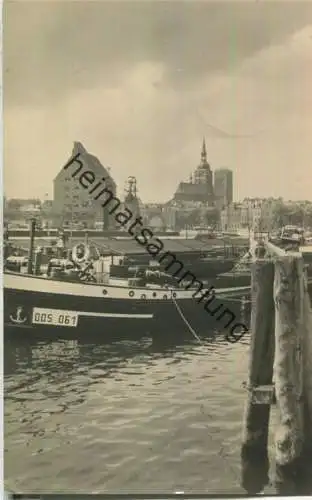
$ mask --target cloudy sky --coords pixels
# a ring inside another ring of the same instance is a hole
[[[206,137],[208,156],[212,169],[229,166],[234,172],[236,200],[248,196],[282,196],[288,199],[312,199],[312,2],[251,1],[185,2],[180,1],[126,2],[52,0],[35,2],[6,0],[4,11],[4,44],[5,194],[9,197],[52,196],[52,179],[71,154],[74,140],[81,141],[88,150],[97,156],[105,166],[109,166],[122,194],[125,181],[130,174],[137,177],[140,195],[143,201],[165,201],[171,197],[179,181],[186,179],[199,162],[202,137]]]

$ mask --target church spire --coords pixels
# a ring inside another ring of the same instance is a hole
[[[205,138],[203,138],[203,141],[201,155],[201,160],[202,164],[206,164],[207,162],[207,156],[206,147]]]

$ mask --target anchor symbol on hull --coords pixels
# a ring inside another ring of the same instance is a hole
[[[10,318],[13,323],[22,324],[23,322],[24,324],[27,319],[27,317],[26,316],[22,317],[23,308],[22,306],[18,306],[16,310],[16,316],[10,315]]]

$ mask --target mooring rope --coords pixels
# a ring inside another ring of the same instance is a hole
[[[202,342],[200,338],[187,320],[183,313],[174,296],[173,297],[173,292],[171,289],[171,295],[174,305],[175,303],[176,308],[180,315],[183,320],[189,329],[189,330],[195,338],[201,345],[202,343]]]
[[[174,304],[179,314],[191,333],[200,344],[202,344],[202,342],[200,338],[188,321],[183,313],[174,296],[173,295],[173,290],[169,290],[171,291],[171,296]],[[251,303],[252,302],[250,299],[246,300],[247,299],[243,300],[243,302],[241,298],[234,298],[230,296],[222,298],[222,300],[225,300],[241,302],[243,304]]]

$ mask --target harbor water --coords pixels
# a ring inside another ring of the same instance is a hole
[[[141,493],[182,491],[193,493],[244,493],[240,485],[240,453],[242,422],[246,393],[243,386],[247,373],[249,335],[235,344],[229,344],[220,332],[209,335],[200,344],[190,335],[190,340],[170,342],[156,340],[146,337],[139,341],[119,341],[108,343],[89,341],[87,331],[85,339],[74,340],[50,339],[34,341],[22,336],[16,337],[5,334],[4,356],[5,386],[5,483],[7,488],[16,492],[67,493],[99,492],[104,493]]]

